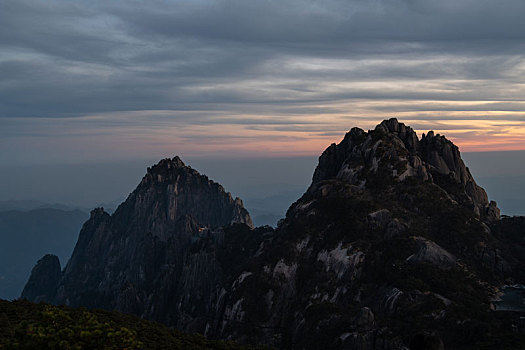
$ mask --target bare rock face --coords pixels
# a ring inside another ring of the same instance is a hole
[[[418,251],[407,258],[407,261],[415,263],[419,263],[424,262],[432,264],[443,269],[448,269],[453,267],[456,263],[456,258],[451,254],[434,242],[424,238],[420,237],[414,237],[414,239],[418,244]]]
[[[452,199],[459,201],[471,208],[475,214],[487,220],[497,220],[500,216],[495,201],[490,206],[487,195],[483,188],[478,186],[461,158],[459,150],[454,144],[443,136],[435,135],[431,130],[419,140],[413,129],[393,118],[384,121],[373,130],[368,133],[358,128],[354,128],[348,133],[340,144],[332,144],[321,156],[313,178],[313,184],[323,180],[335,177],[348,181],[355,185],[364,187],[370,179],[370,175],[393,178],[398,181],[404,181],[412,177],[426,181],[430,181],[441,187],[450,194]]]
[[[374,315],[370,308],[368,307],[364,307],[360,309],[356,320],[356,322],[358,327],[367,328],[372,328],[374,325]]]
[[[483,188],[479,187],[475,182],[472,176],[460,157],[460,153],[458,148],[443,136],[435,135],[431,130],[427,135],[423,135],[421,142],[423,155],[428,164],[429,169],[440,174],[452,177],[455,181],[463,185],[466,193],[474,205],[474,209],[477,214],[486,214],[489,204],[487,195]]]
[[[93,209],[90,217],[81,230],[77,244],[70,260],[62,273],[53,259],[46,257],[37,264],[22,296],[30,300],[42,300],[75,306],[99,307],[127,312],[173,324],[178,317],[175,303],[180,294],[179,289],[186,275],[187,252],[191,244],[201,236],[219,229],[232,224],[244,224],[251,228],[254,224],[239,198],[235,199],[218,184],[184,164],[179,157],[165,159],[149,169],[139,185],[111,216],[101,208]],[[213,283],[215,272],[197,269],[193,273],[205,279],[207,274],[211,274],[209,281]],[[54,267],[53,278],[45,283],[40,282],[47,278],[49,267]]]
[[[180,158],[176,157],[172,159],[164,159],[148,170],[138,187],[118,209],[115,213],[116,218],[127,214],[133,221],[129,223],[133,226],[137,223],[146,228],[155,236],[164,241],[168,239],[171,233],[167,227],[182,217],[190,215],[201,225],[211,227],[217,227],[235,223],[243,223],[253,227],[251,219],[239,198],[233,199],[231,195],[225,191],[221,185],[210,180],[193,169],[184,165]]]

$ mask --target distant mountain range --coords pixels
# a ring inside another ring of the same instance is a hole
[[[63,204],[56,203],[50,204],[52,203],[46,203],[41,201],[25,200],[5,200],[0,202],[0,211],[10,211],[14,210],[19,211],[27,211],[37,209],[44,209],[42,208],[50,209],[73,210],[78,208],[73,208]]]
[[[0,211],[29,211],[37,209],[56,209],[66,211],[81,211],[87,213],[93,208],[86,207],[82,206],[72,205],[61,203],[49,203],[41,201],[29,200],[5,200],[0,202]],[[97,206],[106,208],[106,211],[113,212],[121,201],[116,200],[108,203],[101,203]]]
[[[243,200],[245,205],[250,212],[251,215],[256,226],[261,226],[268,225],[273,227],[277,226],[279,220],[284,218],[287,210],[291,203],[293,203],[302,193],[302,191],[283,191],[283,193],[276,195],[267,196],[260,198],[247,198]]]
[[[21,296],[30,300],[121,311],[167,324],[189,332],[199,332],[211,338],[235,339],[245,343],[268,345],[283,349],[519,349],[525,347],[525,327],[520,295],[525,279],[525,218],[500,218],[499,208],[476,182],[460,156],[459,149],[443,136],[429,132],[419,139],[413,129],[391,118],[367,132],[358,128],[351,129],[339,144],[333,144],[322,153],[308,190],[288,208],[286,215],[277,228],[265,227],[253,228],[252,220],[240,199],[235,199],[219,185],[185,164],[178,157],[163,160],[149,169],[139,185],[112,215],[99,208],[94,210],[83,227],[71,258],[62,269],[57,256],[47,255],[38,261]],[[512,285],[512,298],[507,297],[508,285]]]
[[[247,206],[252,213],[254,224],[257,226],[269,225],[275,227],[280,219],[284,218],[287,208],[302,192],[297,190],[295,191],[287,191],[279,195],[265,196],[258,198],[251,197],[246,199]],[[57,209],[65,211],[72,211],[76,210],[89,213],[92,208],[81,206],[71,205],[59,203],[47,203],[42,201],[26,200],[8,200],[4,201],[0,201],[0,212],[5,211],[29,211],[37,209]],[[101,203],[96,207],[102,207],[109,213],[113,213],[122,201],[116,200],[108,203]]]

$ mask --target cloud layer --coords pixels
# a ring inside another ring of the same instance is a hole
[[[0,3],[0,145],[7,152],[0,155],[0,161],[68,160],[179,154],[248,156],[318,154],[328,143],[336,141],[352,126],[370,127],[386,117],[395,116],[422,131],[434,129],[447,135],[467,150],[525,149],[525,3],[521,1],[450,0],[438,1],[406,0],[298,1],[213,1],[203,0],[169,1],[64,1],[6,0]]]

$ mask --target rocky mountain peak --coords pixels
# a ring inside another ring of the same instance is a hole
[[[392,119],[385,120],[375,127],[375,131],[378,132],[389,133],[400,139],[404,144],[406,149],[413,153],[417,152],[419,147],[418,140],[417,136],[415,132],[411,127],[407,126],[403,123],[398,122],[397,118],[390,118]]]
[[[159,219],[171,224],[181,217],[190,215],[203,226],[217,227],[235,223],[243,223],[253,228],[252,221],[241,200],[233,198],[223,187],[184,163],[178,156],[171,159],[163,159],[157,164],[149,168],[138,187],[118,209],[115,213],[117,217],[126,212],[133,212],[134,219],[149,222],[154,218],[156,224],[150,223],[154,226],[158,226]],[[159,233],[161,238],[165,232]],[[154,233],[159,229],[153,229]]]
[[[92,220],[96,220],[105,216],[109,216],[109,214],[105,211],[103,207],[98,207],[91,210],[90,215],[90,219]]]
[[[378,183],[385,185],[397,186],[410,179],[415,179],[419,181],[427,181],[443,188],[453,201],[469,206],[477,215],[490,220],[499,219],[499,212],[495,202],[489,203],[487,195],[483,188],[478,186],[461,158],[458,147],[444,137],[431,131],[419,139],[413,129],[394,118],[383,121],[372,130],[366,132],[358,128],[351,129],[341,143],[330,145],[321,156],[313,177],[313,185],[321,181],[333,178],[342,179],[361,189],[367,187],[367,183],[376,187]]]
[[[44,300],[73,305],[98,305],[134,313],[151,313],[160,311],[148,309],[158,290],[179,281],[182,265],[182,256],[189,246],[201,233],[210,232],[218,228],[238,223],[253,227],[251,218],[240,199],[234,199],[222,186],[188,166],[178,156],[171,159],[164,159],[149,169],[137,187],[117,209],[113,215],[106,213],[102,207],[94,209],[80,232],[73,254],[62,273],[57,258],[44,257],[35,268],[23,296],[31,300]],[[50,281],[45,280],[50,273],[54,276]]]
[[[61,267],[57,255],[47,254],[39,260],[32,270],[31,275],[21,295],[21,297],[37,302],[51,300],[53,299],[56,293],[56,287],[61,277]]]
[[[161,172],[172,169],[183,168],[190,168],[177,156],[176,156],[172,158],[167,158],[163,159],[153,166],[148,168],[147,171],[149,173],[154,173]]]
[[[148,167],[146,175],[143,177],[142,182],[148,186],[154,183],[171,182],[176,181],[177,177],[180,177],[181,174],[185,174],[188,176],[193,176],[196,178],[202,177],[204,181],[208,181],[207,177],[198,173],[199,172],[188,166],[176,155],[173,159],[167,158],[163,159],[156,164],[151,167]],[[221,188],[223,187],[219,185]]]

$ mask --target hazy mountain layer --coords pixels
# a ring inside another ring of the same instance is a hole
[[[59,256],[64,262],[68,259],[72,252],[82,224],[88,217],[87,213],[75,210],[71,211],[47,208],[43,208],[27,211],[12,210],[0,212],[0,298],[7,299],[17,298],[20,294],[36,260],[44,254],[51,253]]]

